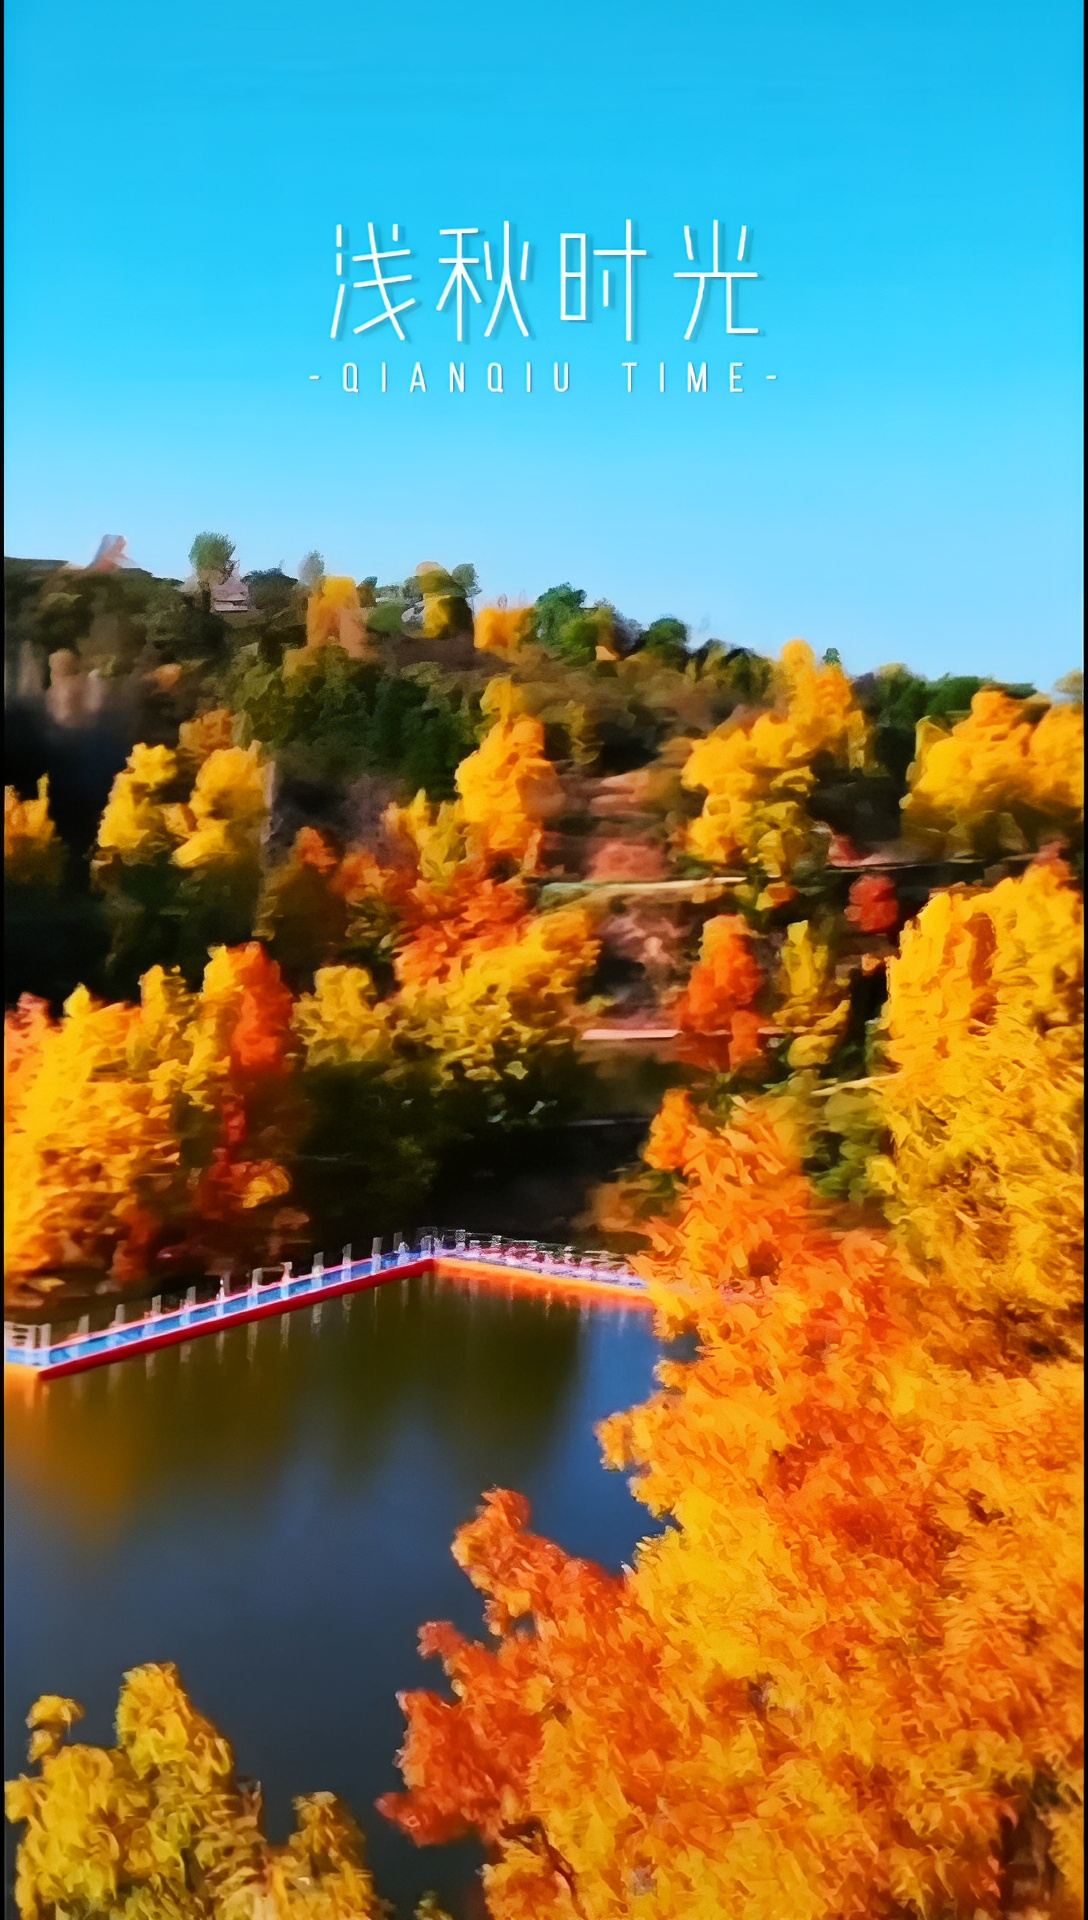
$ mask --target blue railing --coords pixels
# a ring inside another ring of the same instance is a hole
[[[152,1302],[151,1312],[127,1322],[119,1305],[111,1324],[92,1330],[87,1315],[76,1332],[54,1339],[51,1326],[4,1323],[4,1363],[37,1371],[97,1360],[168,1341],[215,1326],[219,1328],[252,1316],[254,1308],[286,1308],[342,1290],[356,1282],[399,1271],[424,1271],[447,1258],[544,1277],[643,1292],[645,1283],[605,1251],[580,1254],[572,1247],[560,1247],[535,1241],[472,1236],[458,1229],[452,1233],[423,1235],[414,1249],[401,1240],[387,1253],[375,1239],[370,1257],[356,1258],[347,1246],[340,1263],[328,1269],[319,1254],[308,1273],[296,1275],[288,1262],[272,1280],[263,1280],[264,1269],[256,1269],[248,1287],[229,1293],[223,1285],[214,1299],[202,1300],[193,1286],[181,1304],[163,1309],[160,1295]]]

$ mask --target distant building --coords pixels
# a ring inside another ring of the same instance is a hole
[[[251,600],[248,587],[234,564],[226,580],[211,582],[210,593],[212,610],[218,614],[243,613],[251,610]],[[184,584],[182,591],[189,595],[197,595],[201,590],[201,582],[194,572]]]

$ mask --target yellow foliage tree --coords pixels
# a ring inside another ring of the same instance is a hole
[[[430,561],[424,561],[417,567],[416,574],[423,597],[422,620],[422,634],[425,639],[446,639],[462,633],[471,633],[473,626],[472,614],[462,584],[445,569]]]
[[[879,1083],[879,1105],[893,1150],[873,1171],[886,1190],[904,1242],[926,1273],[941,1275],[962,1307],[992,1316],[1001,1309],[1032,1331],[1074,1338],[1081,1293],[1082,1229],[1081,1185],[1083,998],[1083,901],[1061,863],[1042,862],[986,891],[955,889],[936,894],[903,933],[899,955],[890,962],[890,995],[884,1019],[884,1046],[891,1073]]]
[[[51,1695],[40,1698],[29,1714],[30,1761],[38,1771],[7,1784],[7,1817],[23,1827],[16,1868],[15,1898],[21,1920],[44,1920],[78,1911],[81,1920],[379,1920],[384,1911],[365,1864],[362,1834],[345,1808],[329,1793],[295,1801],[296,1827],[284,1844],[273,1847],[262,1834],[260,1791],[239,1782],[231,1747],[190,1703],[174,1666],[149,1664],[126,1674],[118,1702],[115,1747],[95,1747],[66,1740],[82,1710],[72,1701]]]
[[[791,1068],[801,1069],[824,1065],[830,1060],[844,1034],[849,1021],[850,1005],[848,989],[837,980],[834,956],[829,941],[819,936],[809,921],[796,921],[787,925],[780,953],[776,985],[779,997],[774,1011],[775,1024],[790,1037],[786,1057]]]
[[[469,857],[466,810],[461,801],[431,803],[425,792],[419,791],[411,802],[403,805],[391,804],[383,815],[383,829],[394,859],[413,881],[420,880],[429,885],[440,886],[452,880]]]
[[[1083,821],[1084,722],[1082,705],[1051,705],[1014,698],[993,687],[975,694],[969,714],[949,730],[928,718],[917,729],[916,756],[909,773],[909,791],[902,805],[905,832],[921,842],[952,853],[997,851],[1069,836]]]
[[[393,1006],[399,1029],[433,1054],[442,1080],[482,1084],[524,1081],[531,1070],[547,1079],[550,1059],[566,1066],[578,1027],[578,993],[596,958],[597,948],[587,913],[579,907],[521,917],[504,933],[469,941],[439,977],[411,977],[404,982]]]
[[[134,747],[123,770],[115,778],[98,828],[96,870],[103,879],[117,866],[133,867],[168,856],[178,867],[228,871],[257,863],[268,807],[268,770],[259,747],[215,746],[206,752],[199,734],[189,735],[181,752],[159,745]],[[208,731],[212,738],[221,731],[218,719]]]
[[[200,765],[187,803],[169,809],[169,827],[176,840],[172,859],[182,869],[227,872],[247,868],[255,874],[268,812],[268,770],[258,745],[245,748],[234,746],[213,749]]]
[[[4,876],[7,885],[57,887],[62,876],[64,864],[64,849],[50,811],[48,776],[41,776],[34,799],[22,799],[13,787],[5,787],[4,814]]]
[[[821,758],[850,769],[864,766],[869,752],[869,729],[842,668],[834,664],[817,664],[809,646],[794,640],[784,647],[776,674],[776,706],[755,716],[739,713],[694,746],[683,769],[682,784],[686,789],[706,791],[702,811],[687,830],[687,850],[710,865],[726,865],[739,861],[775,880],[787,875],[801,860],[815,857],[820,839],[806,806],[816,780],[815,763]]]
[[[530,869],[537,861],[544,824],[557,813],[563,801],[557,772],[545,753],[544,725],[524,710],[518,690],[508,677],[489,682],[481,703],[492,722],[479,748],[460,763],[455,777],[465,820],[489,853],[510,858]]]
[[[163,745],[137,745],[132,749],[124,769],[115,777],[99,824],[97,846],[99,870],[117,860],[126,866],[144,863],[173,852],[178,837],[172,822],[172,804],[184,781],[177,752]]]

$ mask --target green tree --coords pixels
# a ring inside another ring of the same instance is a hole
[[[225,534],[205,532],[197,535],[190,549],[189,557],[191,565],[202,590],[210,596],[212,586],[228,579],[234,559],[234,545]]]
[[[568,582],[547,590],[539,596],[534,606],[534,628],[539,643],[550,650],[555,649],[561,629],[581,614],[585,605],[586,596],[584,590],[573,588]]]
[[[689,657],[688,648],[689,630],[685,623],[674,617],[662,617],[651,623],[641,635],[640,650],[659,657],[669,664],[681,667],[686,665]]]
[[[211,656],[221,648],[225,632],[223,624],[212,609],[212,588],[228,579],[234,559],[234,546],[225,534],[206,532],[197,535],[192,545],[189,556],[199,591],[199,602],[202,619],[201,652]]]
[[[243,578],[249,591],[251,604],[255,612],[266,615],[276,615],[295,608],[298,597],[300,582],[287,574],[281,567],[252,571]]]
[[[464,599],[471,605],[480,592],[479,582],[475,567],[468,563],[463,563],[451,569],[451,578],[460,590]]]

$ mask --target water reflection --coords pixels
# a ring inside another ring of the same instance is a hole
[[[423,1282],[396,1283],[323,1306],[319,1321],[303,1311],[26,1391],[14,1381],[6,1392],[6,1770],[23,1762],[23,1714],[38,1691],[70,1692],[88,1707],[88,1737],[106,1738],[121,1671],[142,1659],[175,1658],[197,1700],[233,1738],[242,1768],[262,1779],[274,1827],[283,1825],[292,1795],[323,1786],[344,1794],[367,1825],[384,1888],[405,1905],[430,1885],[464,1911],[472,1857],[463,1850],[419,1855],[369,1813],[374,1796],[394,1783],[393,1758],[402,1730],[395,1689],[438,1680],[414,1653],[419,1622],[438,1616],[478,1629],[478,1600],[448,1554],[451,1535],[491,1484],[521,1486],[534,1502],[534,1522],[572,1549],[618,1566],[648,1523],[619,1476],[601,1470],[593,1424],[647,1392],[656,1351],[646,1315]]]
[[[466,1461],[500,1433],[515,1441],[516,1456],[528,1464],[574,1386],[579,1328],[588,1310],[558,1299],[529,1314],[512,1292],[489,1295],[485,1309],[473,1310],[470,1296],[445,1282],[402,1280],[305,1310],[222,1332],[167,1352],[126,1361],[27,1392],[7,1375],[7,1450],[27,1493],[56,1507],[74,1529],[101,1542],[124,1517],[131,1504],[152,1494],[167,1507],[200,1484],[203,1501],[257,1496],[306,1434],[307,1447],[327,1461],[335,1481],[360,1486],[405,1429],[420,1422]],[[72,1449],[77,1425],[80,1446],[94,1452],[96,1475],[73,1474]],[[229,1443],[229,1466],[223,1460],[224,1435]]]

